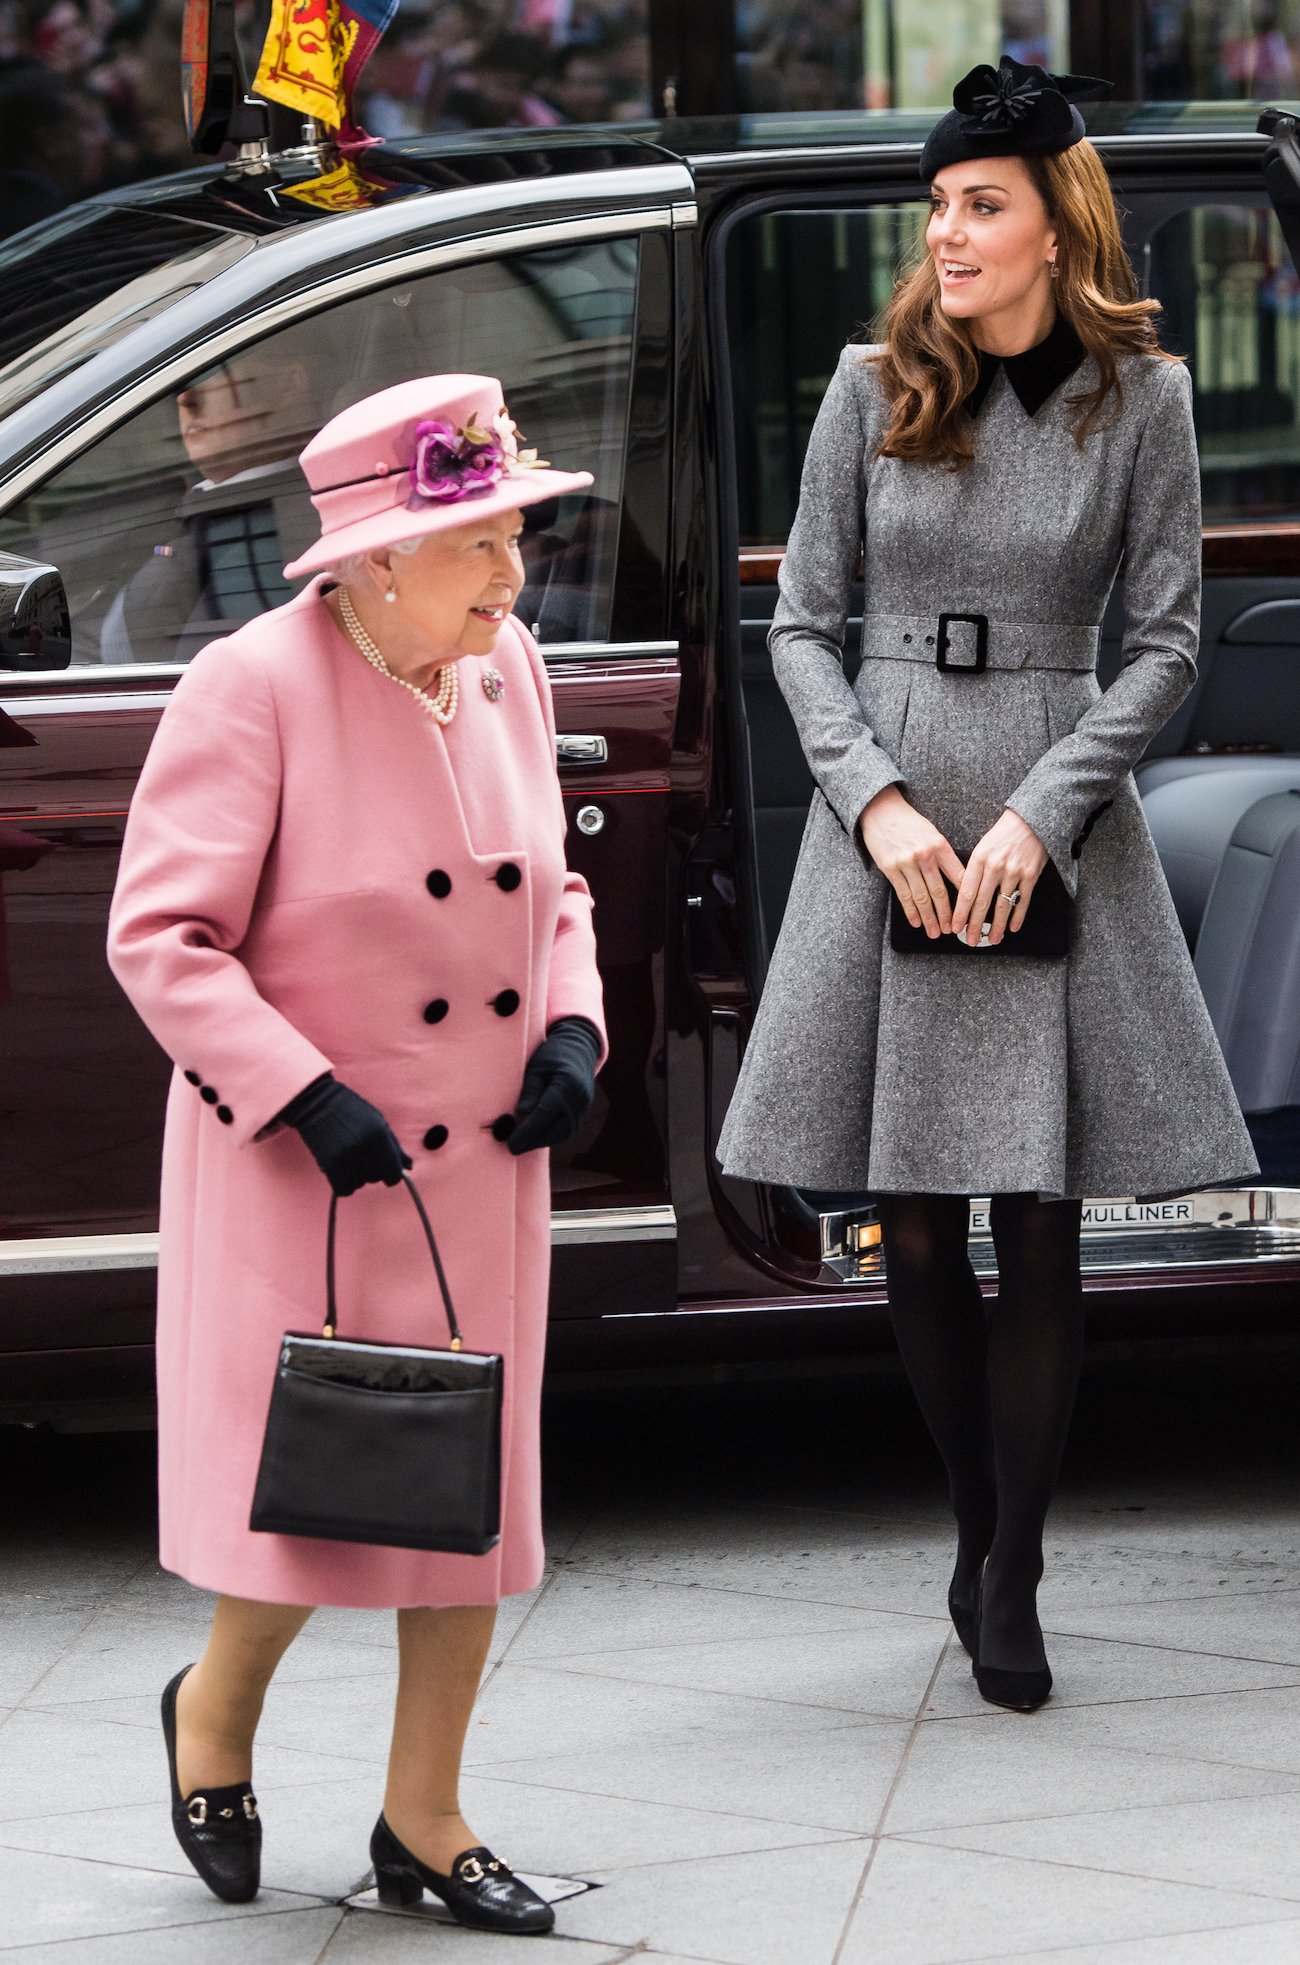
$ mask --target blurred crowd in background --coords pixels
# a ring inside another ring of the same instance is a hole
[[[359,120],[371,134],[391,139],[431,131],[644,119],[650,115],[647,0],[424,0],[401,0],[398,13],[363,74],[358,101]]]
[[[191,163],[180,108],[180,0],[0,0],[0,236],[6,236],[88,194]],[[399,11],[363,76],[356,109],[370,133],[391,140],[433,131],[634,121],[655,114],[650,81],[650,13],[658,0],[400,0]],[[739,111],[807,112],[942,104],[958,74],[1001,48],[1053,68],[1068,67],[1072,12],[1097,0],[797,0],[733,0],[734,107]],[[1300,0],[1132,0],[1141,91],[1148,99],[1285,98],[1300,94]],[[252,75],[265,34],[271,0],[235,0],[248,74]]]
[[[85,195],[192,163],[182,121],[179,58],[182,0],[0,0],[0,236],[7,236]],[[625,120],[649,116],[647,0],[402,0],[397,16],[364,73],[357,107],[361,123],[374,135],[390,139],[429,131]],[[269,12],[263,0],[239,0],[240,32],[250,76],[255,68]]]

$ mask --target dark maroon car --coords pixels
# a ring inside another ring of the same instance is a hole
[[[766,635],[807,432],[842,341],[866,331],[925,220],[916,160],[927,117],[784,118],[402,143],[366,159],[371,191],[350,211],[330,210],[309,155],[200,170],[77,206],[0,247],[0,1391],[0,1419],[95,1419],[148,1398],[161,1117],[168,1067],[106,970],[106,912],[133,782],[174,679],[200,644],[288,596],[280,569],[314,529],[295,454],[323,420],[362,395],[423,372],[496,373],[529,444],[596,475],[590,493],[530,511],[521,609],[551,664],[572,861],[592,885],[613,1052],[589,1123],[554,1160],[552,1358],[639,1364],[855,1350],[883,1341],[881,1261],[871,1195],[750,1186],[721,1176],[713,1152],[785,902],[812,784],[766,657]],[[1264,1327],[1294,1315],[1300,1278],[1300,871],[1260,812],[1300,788],[1300,286],[1286,240],[1300,238],[1300,167],[1292,118],[1224,103],[1203,110],[1095,108],[1090,123],[1120,192],[1134,266],[1165,307],[1165,342],[1192,360],[1202,452],[1206,584],[1200,682],[1137,772],[1147,812],[1264,1167],[1259,1185],[1151,1204],[1097,1195],[1086,1213],[1085,1264],[1097,1331]],[[991,1267],[986,1213],[977,1200],[970,1225],[976,1264]],[[1119,595],[1104,630],[1103,669],[1118,660]]]

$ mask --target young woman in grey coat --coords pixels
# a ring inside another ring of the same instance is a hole
[[[1144,818],[1131,769],[1193,684],[1199,639],[1200,485],[1187,369],[1158,349],[1153,302],[1137,298],[1107,178],[1073,101],[1107,86],[1004,60],[964,78],[921,159],[932,201],[923,257],[896,287],[880,347],[846,347],[813,428],[769,645],[816,784],[791,895],[718,1155],[730,1175],[878,1195],[893,1323],[910,1378],[945,1461],[959,1534],[949,1605],[985,1698],[1026,1711],[1052,1686],[1036,1609],[1044,1523],[1073,1404],[1084,1328],[1078,1240],[1083,1196],[1166,1194],[1249,1178],[1257,1166]],[[987,1317],[965,1245],[970,1195],[989,1194],[1000,1289]],[[1122,559],[1126,613],[1122,673],[1103,694],[1095,676],[1099,622]],[[862,666],[852,687],[842,670],[844,631],[860,562],[866,570]],[[1067,954],[1023,955],[1053,914],[1069,917]],[[923,932],[921,952],[901,952],[907,926]]]

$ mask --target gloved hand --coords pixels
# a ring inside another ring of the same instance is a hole
[[[507,1142],[511,1153],[518,1155],[537,1148],[556,1146],[573,1135],[595,1097],[595,1070],[601,1047],[600,1034],[588,1019],[575,1015],[557,1019],[528,1061],[515,1113],[516,1125]]]
[[[298,1131],[338,1197],[352,1194],[358,1187],[374,1182],[397,1186],[403,1170],[412,1168],[412,1159],[406,1155],[381,1112],[327,1072],[312,1082],[281,1111],[278,1118]]]

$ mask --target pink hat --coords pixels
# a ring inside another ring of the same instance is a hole
[[[338,414],[305,446],[300,458],[321,523],[321,539],[284,569],[286,579],[330,568],[343,559],[583,489],[594,483],[590,472],[567,473],[543,466],[532,451],[520,451],[515,426],[505,411],[500,381],[482,375],[443,375],[417,379],[377,392]]]

